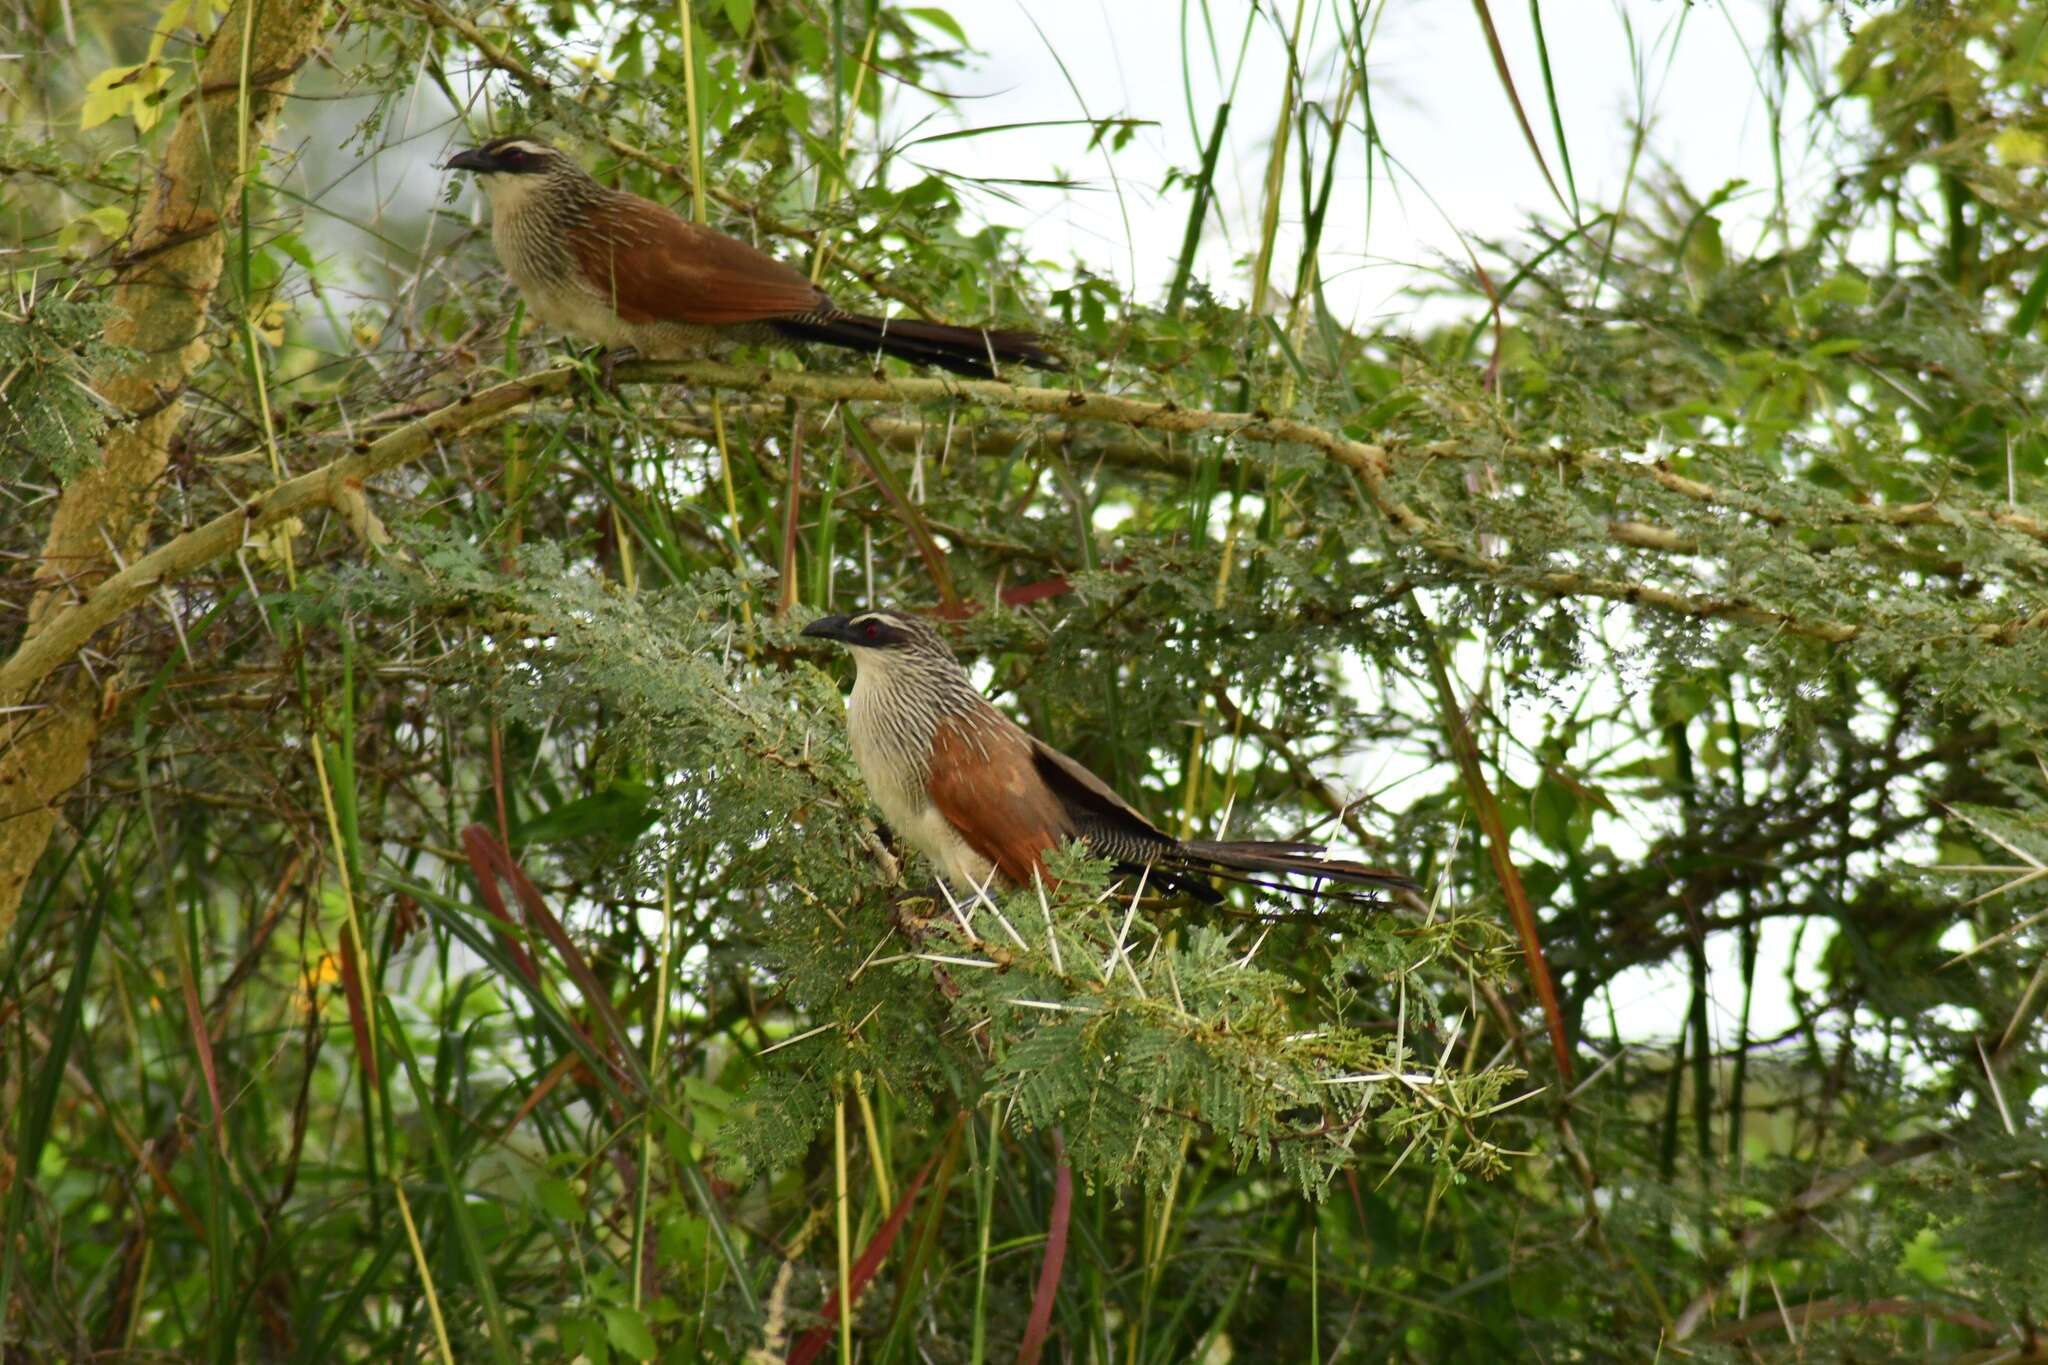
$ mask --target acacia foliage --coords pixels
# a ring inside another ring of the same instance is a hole
[[[673,8],[417,4],[338,7],[316,93],[233,192],[248,195],[155,518],[154,544],[494,380],[561,362],[555,338],[523,330],[466,203],[377,231],[367,265],[317,145],[409,169],[459,127],[434,96],[476,90],[471,128],[548,127],[619,184],[675,200],[696,112],[713,220],[823,268],[840,296],[1048,328],[1075,363],[1065,384],[1167,405],[1117,424],[1026,413],[1016,398],[774,400],[747,372],[860,367],[842,356],[754,358],[721,388],[590,384],[422,452],[370,490],[392,547],[366,550],[363,519],[316,512],[188,574],[70,668],[105,678],[107,726],[0,955],[9,1146],[4,1334],[31,1355],[699,1357],[787,1350],[915,1183],[905,1231],[849,1326],[867,1359],[1012,1355],[1024,1335],[1063,1170],[1078,1176],[1050,1348],[1073,1358],[1191,1359],[1214,1347],[1291,1359],[1647,1358],[1675,1339],[1706,1358],[1836,1348],[1871,1360],[2033,1349],[2048,1267],[2014,1232],[2043,1225],[2041,896],[2048,524],[2040,512],[2045,21],[2005,4],[1792,15],[1756,58],[1768,89],[1811,80],[1843,172],[1743,250],[1729,197],[1663,177],[1479,251],[1456,326],[1372,332],[1327,306],[1323,169],[1390,165],[1354,83],[1315,95],[1350,140],[1304,130],[1277,208],[1305,230],[1250,288],[1224,261],[1189,262],[1169,300],[1132,298],[1082,263],[1029,261],[973,188],[864,151],[891,88],[943,80],[970,34],[937,10],[731,3],[697,12],[686,82]],[[1287,836],[1313,829],[1424,879],[1427,903],[1295,917],[1142,901],[1078,858],[1057,893],[952,908],[879,842],[837,724],[842,665],[799,646],[810,614],[867,601],[953,608],[955,640],[1000,704],[1171,824]],[[108,7],[67,58],[55,9],[20,104],[66,120],[61,138],[5,137],[16,310],[2,440],[16,488],[61,487],[106,424],[79,382],[118,362],[95,332],[206,6]],[[505,844],[546,913],[503,928],[504,876],[475,831]],[[1363,15],[1332,10],[1332,69],[1366,81]],[[25,493],[0,549],[32,567],[47,518]],[[1623,1019],[1647,972],[1676,983],[1682,1014]],[[1516,931],[1510,886],[1530,900],[1553,1006]],[[1275,439],[1277,418],[1343,439]]]

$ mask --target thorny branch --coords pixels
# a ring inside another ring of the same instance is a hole
[[[696,361],[628,363],[616,369],[624,382],[684,382],[770,397],[792,397],[815,402],[955,402],[1158,432],[1222,435],[1243,443],[1307,446],[1355,475],[1391,531],[1451,569],[1551,597],[1599,597],[1701,620],[1723,619],[1839,644],[1864,634],[1862,624],[1798,617],[1736,597],[1686,594],[1634,580],[1570,571],[1529,574],[1458,541],[1396,496],[1388,484],[1399,460],[1443,458],[1436,446],[1405,450],[1357,440],[1306,422],[1264,414],[1217,412],[1116,395],[988,381],[818,374]],[[358,506],[365,481],[428,454],[438,441],[489,428],[538,402],[565,396],[581,371],[564,365],[459,398],[374,440],[359,441],[354,451],[158,547],[102,582],[53,619],[0,669],[0,707],[24,703],[37,684],[103,629],[166,584],[231,553],[250,537],[314,506]],[[2048,608],[1973,628],[1982,642],[2006,646],[2048,625]],[[1610,468],[1636,470],[1661,485],[1674,477],[1660,467],[1601,458]],[[1609,533],[1618,544],[1643,546],[1641,526],[1622,522],[1626,530]]]

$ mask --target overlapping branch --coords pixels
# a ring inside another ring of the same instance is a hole
[[[1355,439],[1307,422],[1265,414],[1216,412],[1113,394],[987,381],[824,374],[698,361],[626,363],[617,368],[624,382],[682,382],[770,398],[796,398],[811,402],[950,402],[1137,430],[1224,437],[1241,443],[1310,448],[1353,475],[1391,532],[1452,571],[1550,598],[1596,597],[1698,620],[1724,620],[1835,644],[1853,641],[1866,631],[1861,623],[1804,617],[1736,595],[1688,593],[1633,579],[1576,570],[1529,570],[1475,549],[1400,499],[1390,484],[1398,461],[1446,459],[1449,447],[1396,448]],[[347,507],[359,501],[366,481],[417,459],[446,439],[490,428],[537,403],[565,398],[580,371],[565,365],[459,398],[158,547],[107,579],[45,624],[0,670],[0,707],[23,704],[37,685],[97,634],[165,585],[233,552],[255,535],[317,505]],[[1924,504],[1892,509],[1857,509],[1856,518],[1902,525],[1971,518],[2031,535],[2036,522],[2015,511],[1993,514]],[[1745,499],[1678,476],[1661,467],[1598,456],[1563,456],[1554,451],[1541,454],[1670,487],[1675,479],[1697,499],[1742,510]],[[1608,539],[1619,548],[1697,554],[1693,539],[1643,522],[1619,520],[1608,527]],[[1971,627],[1976,640],[2007,646],[2048,626],[2048,609]]]

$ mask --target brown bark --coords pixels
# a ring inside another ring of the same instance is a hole
[[[227,228],[239,209],[240,122],[246,108],[252,158],[277,116],[293,78],[320,38],[325,0],[238,0],[208,42],[197,91],[187,97],[144,197],[112,291],[107,340],[135,357],[100,382],[99,391],[117,413],[97,466],[64,489],[46,539],[21,650],[29,649],[43,630],[97,583],[137,556],[144,544],[169,446],[184,411],[184,386],[208,353],[206,313],[221,273]],[[118,640],[106,640],[92,662],[79,649],[27,695],[6,697],[4,705],[32,707],[0,716],[0,940],[13,922],[23,887],[49,840],[63,796],[84,776],[103,721],[102,707],[118,668]]]

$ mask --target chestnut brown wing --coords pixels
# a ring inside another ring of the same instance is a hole
[[[664,321],[700,325],[731,325],[833,311],[831,299],[800,272],[742,241],[686,220],[666,208],[636,196],[617,193],[590,214],[590,230],[573,235],[575,264],[588,283],[606,294],[624,322],[637,325]]]
[[[940,723],[934,736],[928,794],[935,807],[971,848],[994,863],[1009,882],[1029,886],[1034,874],[1045,876],[1042,854],[1077,833],[1064,804],[1042,778],[1034,761],[1032,739],[993,713],[985,716],[950,717]]]

